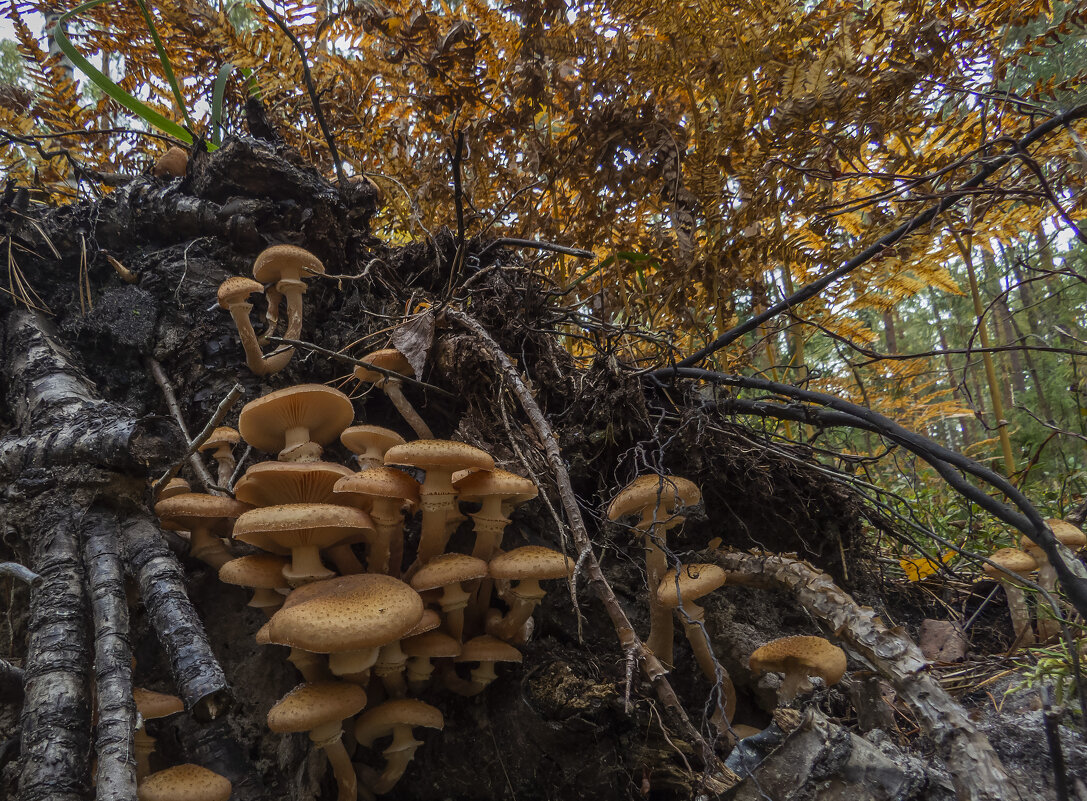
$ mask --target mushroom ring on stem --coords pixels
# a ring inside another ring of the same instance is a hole
[[[401,378],[368,368],[366,364],[376,366],[410,378],[415,378],[414,369],[403,354],[394,347],[371,352],[360,359],[364,364],[356,366],[353,372],[355,378],[364,383],[372,383],[384,392],[403,418],[421,439],[433,439],[435,435],[403,394],[401,387]]]
[[[292,690],[269,711],[267,721],[269,728],[277,733],[307,732],[316,746],[324,750],[331,764],[339,790],[338,801],[357,801],[357,776],[341,737],[343,721],[359,713],[366,705],[366,694],[360,686],[345,682],[323,682],[301,685]]]
[[[778,691],[779,703],[786,703],[801,693],[814,689],[809,677],[819,677],[827,687],[837,683],[846,672],[847,664],[845,652],[822,637],[814,636],[792,636],[775,640],[755,650],[749,658],[749,666],[753,673],[775,672],[784,674],[784,680]]]
[[[670,666],[673,661],[673,631],[672,612],[658,600],[656,592],[667,569],[667,558],[663,548],[666,532],[684,519],[676,513],[682,508],[696,505],[702,499],[698,487],[686,478],[651,474],[640,476],[626,486],[614,497],[607,511],[608,519],[614,521],[629,515],[640,515],[635,528],[644,535],[650,618],[650,632],[645,644],[662,663]]]
[[[417,699],[399,699],[386,702],[363,713],[355,723],[355,738],[363,746],[370,748],[377,739],[391,735],[393,742],[382,752],[386,760],[385,769],[368,788],[377,794],[389,793],[403,775],[409,762],[422,742],[415,739],[413,732],[414,727],[423,727],[441,730],[445,724],[441,711]]]
[[[354,419],[354,408],[349,398],[342,392],[320,384],[302,384],[273,392],[246,404],[239,415],[239,428],[242,438],[255,449],[268,453],[278,453],[279,461],[319,461],[323,446],[335,441]]]
[[[383,466],[371,468],[342,478],[335,484],[334,491],[336,502],[367,509],[375,526],[375,534],[368,556],[368,565],[370,572],[399,576],[403,556],[403,538],[404,518],[402,510],[405,504],[418,504],[420,486],[416,480],[396,468]]]

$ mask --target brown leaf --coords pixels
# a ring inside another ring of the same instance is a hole
[[[391,337],[394,347],[402,353],[411,365],[416,377],[421,377],[426,364],[429,351],[433,343],[435,322],[433,313],[424,313],[413,318],[393,330]]]

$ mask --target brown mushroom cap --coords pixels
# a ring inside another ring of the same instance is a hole
[[[313,254],[302,248],[290,245],[277,245],[268,248],[258,255],[253,267],[253,275],[256,280],[266,284],[275,283],[284,279],[298,279],[315,275],[322,275],[326,272],[323,263]]]
[[[350,399],[342,392],[320,384],[303,384],[270,393],[245,405],[239,416],[239,428],[242,438],[255,449],[269,453],[279,453],[286,446],[286,431],[298,428],[308,428],[310,441],[325,445],[335,440],[352,421],[355,413]]]
[[[482,470],[469,473],[454,483],[459,499],[467,501],[474,501],[486,496],[496,496],[519,504],[537,497],[538,489],[533,481],[513,473],[498,468],[491,470]]]
[[[1039,567],[1032,556],[1015,548],[1002,548],[990,555],[987,559],[1018,575],[1025,576]],[[999,579],[1006,580],[1008,576],[990,565],[984,564],[983,570],[987,576]]]
[[[267,723],[271,730],[278,733],[303,732],[311,731],[329,723],[335,723],[358,714],[366,705],[367,699],[365,691],[356,684],[334,681],[300,684],[276,703],[268,712]]]
[[[424,604],[417,592],[400,580],[381,574],[358,574],[335,578],[302,587],[292,593],[283,606],[266,624],[268,641],[318,653],[333,653],[377,647],[401,638],[421,620]]]
[[[845,673],[847,666],[846,656],[843,650],[820,636],[793,636],[775,640],[755,650],[749,658],[750,669],[756,673],[770,672],[793,673],[803,673],[804,677],[819,676],[828,687],[838,682]]]
[[[275,462],[261,462],[250,467],[236,485],[235,492],[237,499],[257,507],[288,504],[309,503],[336,503],[339,499],[334,497],[333,488],[338,480],[354,474],[349,468],[332,462]]]
[[[437,628],[441,623],[441,617],[435,610],[426,608],[418,623],[405,633],[404,639],[414,637],[431,631]]]
[[[677,595],[676,569],[669,569],[657,590],[657,598],[667,607],[677,607],[682,602],[692,601],[707,595],[726,583],[727,575],[723,569],[713,564],[691,564],[683,567],[679,574],[679,590]]]
[[[642,514],[659,506],[662,513],[671,515],[679,508],[693,506],[700,502],[701,494],[698,488],[693,482],[681,477],[651,474],[637,477],[616,495],[609,506],[607,515],[610,520],[616,520],[629,514]]]
[[[393,498],[405,500],[416,505],[419,499],[419,483],[413,478],[402,471],[392,467],[383,466],[371,468],[356,474],[352,474],[337,481],[334,488],[334,492],[340,502],[378,497],[383,498]]]
[[[251,510],[240,516],[234,524],[233,538],[275,553],[303,546],[326,548],[339,544],[363,541],[373,529],[372,521],[366,513],[356,508],[330,504],[301,503],[264,507]]]
[[[249,295],[264,292],[264,287],[259,283],[251,279],[240,276],[233,276],[222,282],[217,291],[217,298],[219,307],[225,309],[237,303],[246,301]]]
[[[362,454],[372,449],[378,450],[383,454],[391,447],[405,443],[404,438],[393,430],[378,426],[361,424],[347,428],[340,436],[341,443],[355,454]]]
[[[213,430],[211,436],[197,449],[201,452],[217,449],[220,445],[227,445],[232,446],[237,444],[241,439],[239,434],[235,429],[228,427],[218,427]]]
[[[410,377],[414,377],[414,371],[407,359],[400,351],[394,348],[388,348],[375,351],[363,356],[360,361]],[[354,376],[361,381],[376,383],[381,383],[389,377],[380,372],[368,369],[362,365],[357,365],[354,369]]]
[[[490,575],[497,579],[517,581],[532,579],[542,580],[566,578],[573,574],[575,562],[560,552],[540,546],[529,545],[517,548],[494,557],[489,564]]]
[[[481,635],[471,639],[464,643],[460,655],[455,658],[455,662],[522,662],[523,656],[515,647],[491,635]]]
[[[228,779],[195,764],[183,764],[149,775],[138,787],[138,801],[228,801],[233,787]]]
[[[420,592],[447,586],[452,584],[486,577],[488,573],[487,563],[481,559],[458,553],[448,553],[436,557],[425,564],[411,577],[411,587]]]
[[[140,717],[146,720],[162,718],[184,711],[184,704],[179,697],[168,694],[161,693],[137,687],[133,689],[133,697]]]
[[[355,736],[357,741],[367,747],[371,747],[377,739],[392,734],[394,725],[406,725],[412,727],[420,726],[440,730],[444,727],[444,720],[441,712],[432,706],[416,699],[396,699],[384,703],[367,711],[358,718],[355,727]]]
[[[462,650],[462,645],[459,640],[441,631],[434,630],[406,638],[401,643],[401,647],[405,654],[411,657],[434,658],[446,658],[458,656]]]
[[[172,146],[157,159],[152,168],[152,175],[160,178],[171,177],[185,177],[188,161],[188,154],[183,148]]]
[[[493,470],[494,466],[493,458],[485,452],[473,446],[460,442],[440,440],[420,439],[390,448],[385,454],[385,465],[395,464],[413,466],[425,470],[432,468],[448,471],[472,467],[487,470]]]
[[[251,508],[247,504],[228,498],[198,493],[184,493],[156,502],[154,510],[165,528],[175,527],[181,530],[189,530],[200,527],[206,527],[210,530],[221,531],[230,530],[230,521],[239,517]]]
[[[219,577],[222,582],[253,589],[285,589],[289,586],[283,575],[283,568],[290,562],[279,556],[268,554],[255,554],[234,559],[224,564],[219,570]]]
[[[1087,537],[1082,530],[1072,524],[1058,518],[1051,518],[1044,520],[1058,541],[1063,545],[1074,550],[1081,548],[1087,543]],[[1020,538],[1020,548],[1028,553],[1040,563],[1047,560],[1042,549],[1025,535]]]
[[[159,493],[156,500],[161,501],[183,494],[191,493],[191,488],[188,482],[184,479],[175,477],[171,479]]]

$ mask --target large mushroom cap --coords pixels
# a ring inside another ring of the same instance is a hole
[[[467,468],[493,470],[494,466],[493,457],[480,449],[462,442],[427,439],[420,439],[390,448],[385,454],[385,463],[412,466],[426,470],[432,468],[450,471]]]
[[[133,689],[133,697],[140,717],[146,720],[156,719],[169,716],[184,711],[184,704],[179,697],[137,687]]]
[[[657,590],[657,597],[665,606],[676,607],[682,602],[692,601],[707,595],[726,583],[727,575],[723,569],[713,564],[693,564],[684,566],[679,573],[677,595],[677,572],[673,569],[667,572]]]
[[[793,636],[775,640],[755,650],[749,658],[749,667],[754,673],[775,672],[790,674],[800,674],[804,677],[819,676],[827,687],[839,682],[846,670],[847,664],[845,652],[822,637],[812,636]]]
[[[469,473],[456,481],[454,485],[461,500],[471,501],[478,500],[485,496],[497,496],[519,504],[537,497],[538,489],[533,481],[513,473],[498,468],[491,470],[483,470]]]
[[[282,607],[266,624],[268,642],[287,645],[318,653],[332,653],[377,647],[399,639],[419,622],[423,613],[423,601],[417,592],[400,580],[381,574],[358,574],[335,578],[306,586],[294,591]]]
[[[228,801],[233,787],[228,779],[195,764],[182,764],[153,774],[147,777],[138,788],[138,801]]]
[[[487,563],[481,559],[458,553],[450,553],[435,557],[420,568],[411,579],[411,586],[420,592],[441,587],[460,582],[484,578],[488,573]]]
[[[1087,537],[1082,530],[1070,523],[1061,519],[1050,518],[1045,521],[1058,541],[1063,545],[1075,550],[1087,544]],[[1028,552],[1037,562],[1046,560],[1044,553],[1040,547],[1024,535],[1020,540],[1020,546],[1022,550]]]
[[[444,720],[441,712],[432,706],[416,699],[399,699],[386,702],[365,712],[357,721],[355,727],[355,736],[357,741],[367,747],[371,747],[377,739],[392,734],[394,726],[405,725],[412,727],[420,726],[439,730],[444,727]]]
[[[1033,557],[1027,553],[1014,548],[1002,548],[990,555],[987,559],[1018,575],[1025,576],[1035,570],[1038,566]],[[1007,579],[1006,574],[988,564],[984,564],[983,570],[987,576],[1003,580]]]
[[[395,372],[408,377],[414,377],[414,370],[405,356],[398,350],[393,347],[372,352],[359,359],[364,363]],[[380,383],[389,378],[383,373],[369,369],[363,365],[357,365],[354,370],[354,376],[364,382]]]
[[[300,503],[265,507],[254,509],[240,516],[234,526],[233,538],[273,552],[308,545],[326,549],[336,544],[362,541],[373,528],[373,523],[366,513],[356,508],[331,504]]]
[[[349,468],[332,462],[275,462],[261,462],[250,467],[236,485],[235,494],[238,500],[259,507],[287,504],[308,503],[334,503],[338,500],[333,496],[333,488],[338,480],[354,474]]]
[[[616,495],[609,506],[607,515],[610,520],[616,520],[629,514],[643,514],[646,509],[651,510],[659,507],[662,513],[671,514],[681,507],[693,506],[700,502],[701,496],[699,489],[693,482],[681,477],[651,474],[637,477]]]
[[[183,493],[159,501],[155,504],[154,511],[164,526],[185,530],[202,527],[219,530],[229,529],[229,522],[242,515],[251,508],[246,504],[229,498],[198,493]]]
[[[355,715],[365,707],[367,700],[365,692],[359,685],[346,682],[327,681],[300,685],[293,689],[270,709],[267,716],[268,727],[275,732],[282,733],[311,731],[326,724],[338,722]]]
[[[219,570],[219,577],[222,582],[253,589],[285,589],[289,586],[282,572],[288,561],[282,557],[269,554],[255,554],[237,558],[225,563]]]
[[[325,273],[325,266],[315,255],[302,248],[290,245],[275,245],[264,250],[257,258],[253,267],[253,274],[255,279],[265,284],[274,283],[284,279],[296,279]]]
[[[341,435],[340,439],[344,446],[356,454],[366,453],[372,449],[383,454],[391,447],[405,443],[404,438],[395,431],[378,426],[361,424],[347,428]]]
[[[560,552],[540,546],[522,546],[495,557],[490,561],[489,568],[492,578],[515,581],[530,579],[545,580],[550,579],[567,578],[573,573],[575,562]]]
[[[239,416],[239,430],[244,440],[258,450],[269,453],[279,453],[286,445],[286,431],[303,427],[309,431],[309,440],[324,446],[333,441],[350,425],[355,414],[350,400],[344,393],[321,384],[303,384],[270,393],[245,405]]]
[[[417,505],[419,498],[419,483],[414,479],[402,471],[392,467],[383,466],[371,468],[356,474],[352,474],[337,481],[334,488],[335,496],[342,496],[336,499],[343,502],[349,499],[355,500],[354,496],[364,499],[377,497],[401,499]]]
[[[217,299],[219,307],[225,309],[234,304],[245,301],[249,295],[256,293],[263,293],[264,288],[259,282],[240,276],[233,276],[222,282],[217,291]]]

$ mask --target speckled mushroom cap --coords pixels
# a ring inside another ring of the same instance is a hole
[[[355,736],[357,741],[367,747],[371,747],[377,739],[392,734],[394,726],[405,725],[412,727],[420,726],[439,730],[444,727],[444,720],[441,712],[436,708],[417,699],[398,699],[388,701],[367,711],[359,717],[355,725]]]
[[[775,640],[755,650],[750,656],[749,666],[753,673],[771,672],[790,673],[801,673],[805,676],[819,676],[828,687],[838,682],[845,673],[847,666],[846,656],[843,650],[820,636],[793,636]]]
[[[306,278],[315,275],[322,275],[326,272],[323,263],[313,254],[302,248],[286,244],[269,247],[259,254],[253,265],[253,275],[256,280],[265,284],[275,283],[281,280]]]
[[[677,607],[682,602],[692,601],[707,595],[726,583],[727,575],[723,569],[713,564],[686,564],[679,573],[678,590],[677,594],[676,570],[672,569],[668,570],[657,590],[657,598],[667,607]]]
[[[642,514],[647,509],[652,510],[659,505],[661,512],[672,515],[678,508],[696,505],[701,499],[700,491],[694,483],[682,477],[650,475],[638,476],[616,495],[609,506],[607,515],[610,520],[616,520],[630,514]]]
[[[462,644],[459,640],[441,631],[434,630],[406,638],[401,643],[401,648],[408,657],[434,658],[448,658],[458,656],[462,650]]]
[[[242,438],[255,449],[269,453],[279,453],[286,446],[286,432],[291,429],[306,428],[309,432],[309,440],[323,446],[335,440],[350,424],[354,416],[354,410],[350,400],[344,393],[321,384],[303,384],[270,393],[245,405],[239,416],[239,428]]]
[[[998,550],[989,556],[989,560],[999,564],[1006,569],[1021,576],[1025,576],[1039,567],[1032,555],[1011,547]],[[985,563],[982,570],[990,577],[1003,580],[1007,579],[1006,574]]]
[[[516,581],[531,579],[541,580],[566,578],[572,574],[576,563],[561,552],[540,546],[529,545],[517,548],[495,557],[489,563],[490,574],[493,578]]]
[[[488,564],[481,559],[458,553],[448,553],[436,557],[425,564],[411,577],[411,587],[420,592],[447,586],[459,582],[485,578],[488,574]]]
[[[423,613],[423,601],[417,592],[400,580],[381,574],[358,574],[335,578],[302,587],[292,593],[283,606],[266,624],[268,642],[290,646],[317,653],[332,653],[377,647],[401,638],[419,622]]]
[[[334,492],[339,502],[344,503],[350,501],[354,503],[365,499],[378,497],[402,499],[414,505],[418,503],[420,483],[402,471],[392,467],[382,466],[368,469],[341,479],[336,482]]]
[[[404,639],[414,637],[431,631],[437,628],[441,623],[441,618],[438,612],[432,609],[426,608],[419,622],[404,634]]]
[[[1081,548],[1087,543],[1087,537],[1081,529],[1066,521],[1055,518],[1050,518],[1045,521],[1052,531],[1056,538],[1061,544],[1074,550]],[[1020,538],[1020,548],[1028,553],[1037,561],[1047,561],[1043,550],[1025,535]]]
[[[375,351],[363,356],[360,361],[410,377],[414,377],[414,370],[404,355],[398,350],[394,348],[388,348]],[[385,380],[389,377],[380,372],[368,369],[363,365],[357,365],[354,369],[354,376],[361,381],[377,383]]]
[[[183,764],[149,775],[138,787],[138,801],[227,801],[231,794],[232,786],[229,780],[213,772],[195,764]]]
[[[522,654],[512,645],[490,635],[481,635],[471,639],[464,643],[460,655],[455,658],[455,662],[511,662],[520,663],[523,659]]]
[[[175,477],[169,480],[166,485],[159,493],[157,497],[157,501],[161,501],[183,494],[191,493],[191,488],[188,482],[184,479]]]
[[[493,458],[482,450],[465,443],[442,440],[420,439],[390,448],[385,454],[385,463],[412,466],[425,470],[434,468],[445,471],[450,471],[474,467],[479,469],[493,470],[494,466]]]
[[[362,454],[372,450],[379,451],[383,454],[391,447],[405,443],[404,437],[390,429],[378,426],[361,424],[347,428],[340,436],[341,443],[355,454]]]
[[[338,501],[333,494],[333,488],[337,481],[354,473],[349,468],[332,462],[275,462],[260,462],[250,467],[236,485],[235,492],[237,499],[258,507],[302,503],[334,503]]]
[[[237,558],[223,564],[219,571],[219,579],[226,583],[253,589],[285,589],[289,586],[283,575],[283,569],[289,562],[285,558],[269,554],[255,554]]]
[[[176,696],[157,692],[138,687],[133,689],[133,697],[140,717],[146,720],[162,718],[182,712],[185,708],[182,700]]]
[[[258,282],[242,276],[233,276],[222,282],[217,291],[217,299],[219,307],[226,309],[235,304],[246,301],[250,294],[263,293],[264,287]]]
[[[231,522],[250,509],[249,505],[229,498],[199,493],[184,493],[156,502],[154,509],[164,528],[186,530],[202,527],[214,532],[229,532]]]
[[[301,546],[331,547],[335,545],[362,541],[373,532],[373,523],[366,513],[356,508],[331,504],[300,503],[263,507],[251,510],[240,516],[234,525],[233,538],[278,554]]]
[[[227,445],[232,446],[237,444],[241,439],[239,434],[235,429],[224,426],[215,428],[209,438],[197,449],[201,452],[217,449],[220,445]]]
[[[537,497],[538,489],[533,481],[513,473],[498,468],[491,470],[482,470],[469,473],[453,483],[460,500],[471,501],[477,500],[485,496],[496,496],[519,504]]]
[[[327,681],[300,685],[293,689],[270,709],[267,716],[267,724],[273,732],[283,733],[312,731],[330,723],[337,723],[357,714],[366,706],[367,698],[364,690],[356,684],[346,682]]]

